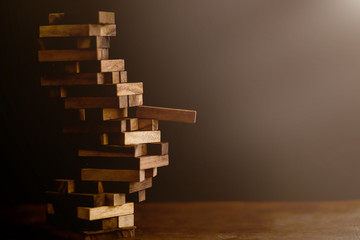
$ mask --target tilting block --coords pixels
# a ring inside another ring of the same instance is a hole
[[[110,181],[131,182],[140,182],[145,180],[145,171],[143,170],[134,170],[112,169],[98,169],[88,168],[85,168],[81,169],[81,180],[86,181]]]
[[[102,134],[101,144],[105,145],[129,145],[146,143],[161,142],[161,135],[160,131],[132,131],[134,132],[114,133],[106,133]]]
[[[38,53],[38,61],[41,62],[51,62],[72,61],[76,61],[97,60],[104,60],[109,58],[109,50],[107,49],[98,49],[92,50],[82,49],[76,50],[78,49],[72,49],[68,50],[39,50]]]
[[[40,38],[47,37],[62,37],[93,36],[116,36],[116,24],[69,24],[67,25],[48,25],[40,26],[39,30]]]
[[[146,106],[140,106],[136,108],[136,117],[141,118],[145,118],[161,120],[170,121],[189,123],[195,123],[196,121],[196,111],[190,110],[179,109],[167,108],[160,107]]]
[[[92,208],[84,207],[78,207],[77,210],[77,217],[81,219],[88,220],[92,221],[93,220],[108,218],[115,217],[132,214],[134,213],[134,204],[132,203],[127,203],[122,205],[116,206],[105,206]]]

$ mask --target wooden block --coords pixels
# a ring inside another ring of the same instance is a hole
[[[148,143],[147,145],[148,155],[168,155],[169,153],[168,146],[168,142],[160,142],[156,143]]]
[[[171,108],[156,107],[150,106],[138,106],[136,109],[136,117],[141,118],[145,118],[161,120],[188,123],[195,123],[196,121],[196,111],[192,110],[177,109]]]
[[[40,26],[39,31],[39,38],[48,37],[62,37],[93,36],[116,36],[116,24],[69,24],[67,25],[48,25]]]
[[[127,201],[132,202],[141,202],[146,200],[146,191],[144,190],[142,190],[131,194],[127,196]]]
[[[84,168],[105,169],[125,169],[144,170],[152,168],[161,167],[169,165],[169,155],[145,155],[147,156],[133,157],[79,157],[79,161]]]
[[[126,203],[126,194],[124,193],[106,193],[105,196],[105,201],[107,206],[116,206],[121,205]]]
[[[64,105],[65,109],[69,109],[96,108],[127,108],[128,106],[127,96],[120,96],[118,97],[70,97],[65,99],[64,101]]]
[[[156,177],[158,172],[158,168],[156,167],[154,168],[146,169],[145,172],[145,178],[151,178]]]
[[[57,192],[64,193],[71,193],[75,191],[75,181],[71,179],[55,179],[53,190]]]
[[[161,142],[161,136],[160,131],[132,131],[134,132],[113,133],[106,133],[102,134],[103,141],[100,143],[104,145],[110,144],[108,145],[129,145],[147,143],[157,142]]]
[[[99,60],[87,61],[55,62],[41,62],[40,64],[41,72],[45,75],[63,74],[66,73],[68,74],[85,73],[112,72],[119,72],[125,70],[125,63],[123,59],[112,59],[110,60]]]
[[[141,82],[134,82],[132,83],[121,83],[116,85],[117,87],[118,96],[127,95],[135,95],[142,94],[143,92],[143,83]]]
[[[158,127],[159,125],[158,120],[152,119],[138,119],[138,130],[141,131],[156,131],[160,128]],[[129,103],[130,105],[130,100]]]
[[[49,24],[51,25],[58,24],[62,23],[65,16],[65,14],[63,13],[50,13],[48,16]]]
[[[101,146],[91,149],[79,149],[78,152],[78,156],[81,157],[136,157],[143,156],[147,154],[147,148],[146,144],[140,144],[136,145],[130,145],[126,146],[116,145],[111,145]]]
[[[139,106],[143,104],[143,96],[142,94],[139,94],[135,95],[130,95],[128,96],[129,100],[129,107],[132,107]]]
[[[109,82],[113,81],[113,77],[111,73],[84,73],[80,74],[63,74],[57,75],[41,76],[41,86],[67,86],[88,85],[93,85],[104,84],[105,82]]]
[[[62,50],[39,50],[38,53],[38,61],[41,62],[47,62],[76,61],[97,60],[104,60],[109,58],[109,49],[97,49],[93,50],[81,49],[70,49],[64,50],[60,49]]]
[[[128,194],[134,193],[142,190],[147,189],[152,187],[152,178],[145,178],[145,180],[140,182],[103,182],[104,190],[106,192],[116,192]]]
[[[133,170],[111,169],[100,169],[84,168],[82,169],[81,170],[81,180],[86,181],[110,181],[131,182],[140,182],[145,180],[145,171],[143,170]]]
[[[127,71],[121,71],[120,74],[120,82],[122,83],[126,83],[127,81]]]
[[[77,217],[81,219],[88,220],[92,221],[93,220],[108,218],[120,216],[124,215],[133,214],[134,212],[134,204],[132,203],[127,203],[122,205],[116,206],[105,206],[92,208],[84,207],[78,207],[77,210]]]
[[[130,215],[126,215],[120,216],[118,218],[118,226],[119,228],[130,227],[134,226],[134,214],[128,214]]]
[[[116,13],[112,12],[99,11],[98,14],[98,23],[105,24],[114,24],[115,22],[115,14]]]

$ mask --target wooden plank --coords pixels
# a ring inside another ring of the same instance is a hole
[[[81,171],[81,180],[86,181],[110,181],[131,182],[140,182],[144,180],[145,180],[145,171],[143,170],[133,170],[111,169],[98,169],[86,168],[82,168]]]
[[[133,214],[134,212],[134,204],[132,203],[128,203],[118,206],[105,206],[92,208],[82,207],[78,207],[77,210],[77,217],[81,219],[88,220],[92,221],[93,220],[101,219],[120,216],[124,215]]]
[[[130,214],[128,215],[119,216],[118,218],[118,228],[130,227],[134,226],[134,214]]]
[[[76,61],[97,60],[105,60],[109,58],[109,49],[97,49],[93,50],[83,49],[68,49],[64,50],[60,49],[62,50],[39,50],[38,53],[38,61],[41,62],[47,62]]]
[[[148,155],[168,155],[169,153],[169,151],[168,142],[160,142],[156,143],[148,143],[147,145]]]
[[[160,131],[132,131],[134,132],[113,133],[106,133],[102,134],[102,140],[101,144],[104,145],[130,145],[146,143],[161,142],[161,135]]]
[[[122,83],[115,85],[117,86],[117,90],[118,96],[127,95],[133,95],[142,94],[143,92],[143,83],[141,82],[134,82],[130,83]]]
[[[159,125],[158,120],[152,119],[138,119],[138,130],[141,131],[155,131],[159,129]],[[129,103],[130,105],[130,100]]]
[[[115,24],[115,14],[116,13],[112,12],[99,11],[98,14],[98,23],[105,24]]]
[[[139,144],[135,145],[129,145],[125,146],[117,145],[109,145],[101,146],[91,149],[79,149],[78,152],[78,156],[81,157],[136,157],[143,156],[147,154],[147,148],[146,144]]]
[[[128,96],[129,100],[129,107],[141,106],[143,103],[143,96],[142,94],[138,94],[136,95],[130,95]]]
[[[157,167],[161,167],[169,165],[169,155],[145,155],[147,156],[133,157],[79,157],[79,161],[84,168],[105,169],[125,169],[144,170]]]
[[[70,97],[65,99],[64,101],[64,105],[65,109],[74,109],[93,108],[127,108],[128,106],[127,96],[120,96],[118,97]]]
[[[145,178],[152,178],[157,176],[158,172],[158,168],[156,167],[154,168],[146,169],[145,172]]]
[[[110,72],[116,72],[125,71],[125,63],[123,59],[111,59],[109,60],[97,60],[87,61],[55,62],[41,62],[40,65],[41,72],[45,75],[61,74],[68,73],[66,74],[87,73]]]
[[[116,36],[116,24],[69,24],[67,25],[45,25],[39,27],[39,38],[48,37],[62,37],[95,36]]]
[[[178,122],[189,123],[195,123],[196,121],[196,111],[192,110],[179,109],[169,108],[158,107],[148,106],[138,106],[136,109],[136,117],[141,118],[145,118],[161,120]]]

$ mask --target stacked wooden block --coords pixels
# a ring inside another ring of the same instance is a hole
[[[121,238],[134,235],[134,202],[145,201],[145,191],[152,186],[152,180],[157,174],[158,168],[169,165],[168,143],[162,142],[158,124],[159,120],[195,123],[196,111],[188,110],[143,106],[143,82],[128,82],[123,59],[109,59],[110,37],[116,36],[115,16],[113,12],[100,12],[78,18],[62,13],[49,14],[49,25],[40,26],[40,31],[38,59],[41,67],[41,85],[48,91],[49,96],[58,98],[63,108],[64,121],[62,130],[71,149],[75,149],[73,161],[79,174],[72,179],[55,179],[54,187],[47,192],[48,199],[47,219],[50,224],[74,231],[82,238],[95,239]],[[131,109],[135,111],[131,117]]]

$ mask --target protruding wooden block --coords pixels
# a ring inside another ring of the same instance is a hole
[[[134,226],[134,214],[128,214],[130,215],[126,215],[120,216],[118,218],[118,226],[119,228],[130,227]]]
[[[147,145],[148,155],[168,155],[169,153],[169,151],[168,142],[160,142],[156,143],[148,143]]]
[[[97,49],[93,50],[81,49],[72,49],[64,50],[60,49],[62,50],[39,50],[38,53],[38,61],[41,62],[51,62],[72,61],[76,61],[97,60],[101,60],[108,59],[109,57],[109,49]]]
[[[161,142],[161,135],[160,131],[132,131],[134,132],[114,133],[106,133],[102,134],[102,140],[101,144],[104,145],[129,145],[146,143]]]
[[[116,24],[69,24],[67,25],[48,25],[40,26],[39,31],[39,38],[46,37],[61,37],[94,36],[116,36]]]
[[[152,119],[138,119],[138,130],[141,131],[156,131],[160,128],[158,127],[159,125],[158,120]]]
[[[81,157],[136,157],[143,156],[147,154],[147,148],[146,144],[138,144],[136,145],[129,145],[125,146],[117,145],[110,145],[100,146],[96,148],[88,149],[79,149],[78,152],[78,156]]]
[[[127,108],[128,106],[127,96],[120,96],[118,97],[70,97],[65,99],[64,101],[64,105],[65,109],[69,109],[98,108]]]
[[[129,100],[129,107],[141,106],[143,103],[143,94],[138,94],[134,95],[130,95],[128,96]]]
[[[141,118],[145,118],[161,120],[170,121],[189,123],[195,123],[196,121],[196,111],[192,110],[179,109],[169,108],[158,107],[148,106],[138,106],[136,109],[136,117]]]
[[[130,182],[140,182],[145,180],[145,171],[143,170],[133,170],[111,169],[100,169],[84,168],[82,169],[81,170],[81,180],[86,181],[109,181]]]
[[[134,212],[134,204],[132,203],[127,203],[122,205],[116,206],[107,206],[91,208],[83,207],[78,207],[77,210],[77,217],[81,219],[88,220],[92,221],[93,220],[108,218],[120,216],[124,215],[133,214]]]

